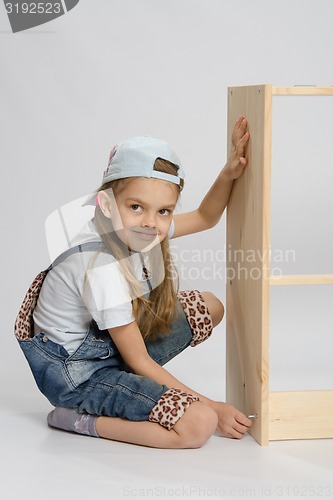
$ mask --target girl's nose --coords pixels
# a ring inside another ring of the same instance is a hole
[[[141,225],[144,227],[148,227],[155,228],[156,226],[156,217],[152,214],[146,213],[142,219]]]

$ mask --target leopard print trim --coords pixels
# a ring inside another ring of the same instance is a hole
[[[42,285],[46,276],[47,272],[43,271],[37,275],[27,292],[24,298],[17,317],[15,322],[14,331],[15,335],[18,340],[27,340],[34,336],[33,321],[33,312],[35,308]]]
[[[207,306],[202,296],[198,290],[192,290],[190,291],[182,291],[177,294],[178,299],[183,308],[188,321],[192,330],[192,340],[190,344],[193,348],[205,340],[209,338],[212,333],[213,327],[212,319]]]
[[[152,422],[157,422],[168,430],[171,430],[173,427],[183,415],[186,410],[193,402],[200,401],[198,397],[188,393],[184,392],[177,388],[171,388],[162,395],[153,408],[149,416],[148,420]]]

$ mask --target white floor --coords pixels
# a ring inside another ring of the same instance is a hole
[[[2,499],[19,500],[87,499],[164,498],[333,498],[333,440],[320,440],[273,442],[267,447],[261,447],[247,434],[240,442],[213,436],[203,448],[196,450],[158,450],[72,434],[48,428],[46,424],[46,415],[51,407],[38,394],[27,400],[23,395],[20,401],[6,401],[0,413],[2,434],[1,443],[2,462],[0,484]]]
[[[1,395],[0,422],[1,433],[0,500],[104,500],[176,498],[204,499],[235,498],[311,498],[322,499],[333,498],[333,439],[271,442],[268,447],[260,447],[248,434],[240,441],[213,436],[203,448],[195,450],[159,450],[77,435],[48,428],[45,417],[52,407],[38,391],[28,366],[13,336],[5,336],[0,366],[0,391]],[[208,341],[193,349],[188,349],[169,363],[167,367],[176,377],[190,387],[213,399],[224,400],[224,329],[220,327]],[[275,376],[273,391],[285,383],[277,379],[289,371],[284,367],[279,377]],[[323,380],[319,380],[313,389],[323,388]],[[7,325],[3,331],[9,331],[11,326]]]

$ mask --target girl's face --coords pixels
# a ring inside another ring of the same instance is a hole
[[[111,218],[115,230],[119,238],[131,249],[137,251],[146,251],[162,241],[167,236],[172,220],[173,213],[178,199],[178,190],[177,186],[170,182],[158,179],[138,177],[126,180],[126,184],[114,197],[112,203],[112,195],[110,198],[110,208],[109,215],[102,209],[105,215]]]

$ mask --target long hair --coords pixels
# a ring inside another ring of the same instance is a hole
[[[152,289],[148,297],[143,295],[142,286],[136,276],[131,264],[131,259],[125,258],[129,255],[127,246],[117,237],[110,219],[105,216],[98,205],[95,210],[94,222],[103,242],[118,262],[125,277],[131,292],[133,314],[143,337],[147,341],[155,339],[159,336],[168,334],[170,330],[170,324],[177,318],[177,300],[176,293],[178,289],[178,275],[172,260],[169,244],[169,238],[165,237],[159,245],[158,256],[162,253],[163,264],[161,267],[161,257],[157,258],[156,246],[149,250],[150,271],[152,275],[162,273],[164,277],[159,285]],[[114,196],[126,187],[126,183],[132,180],[128,178],[111,181],[100,187],[98,191],[112,189]],[[176,175],[176,168],[171,162],[159,158],[155,161],[154,169],[163,172]]]

